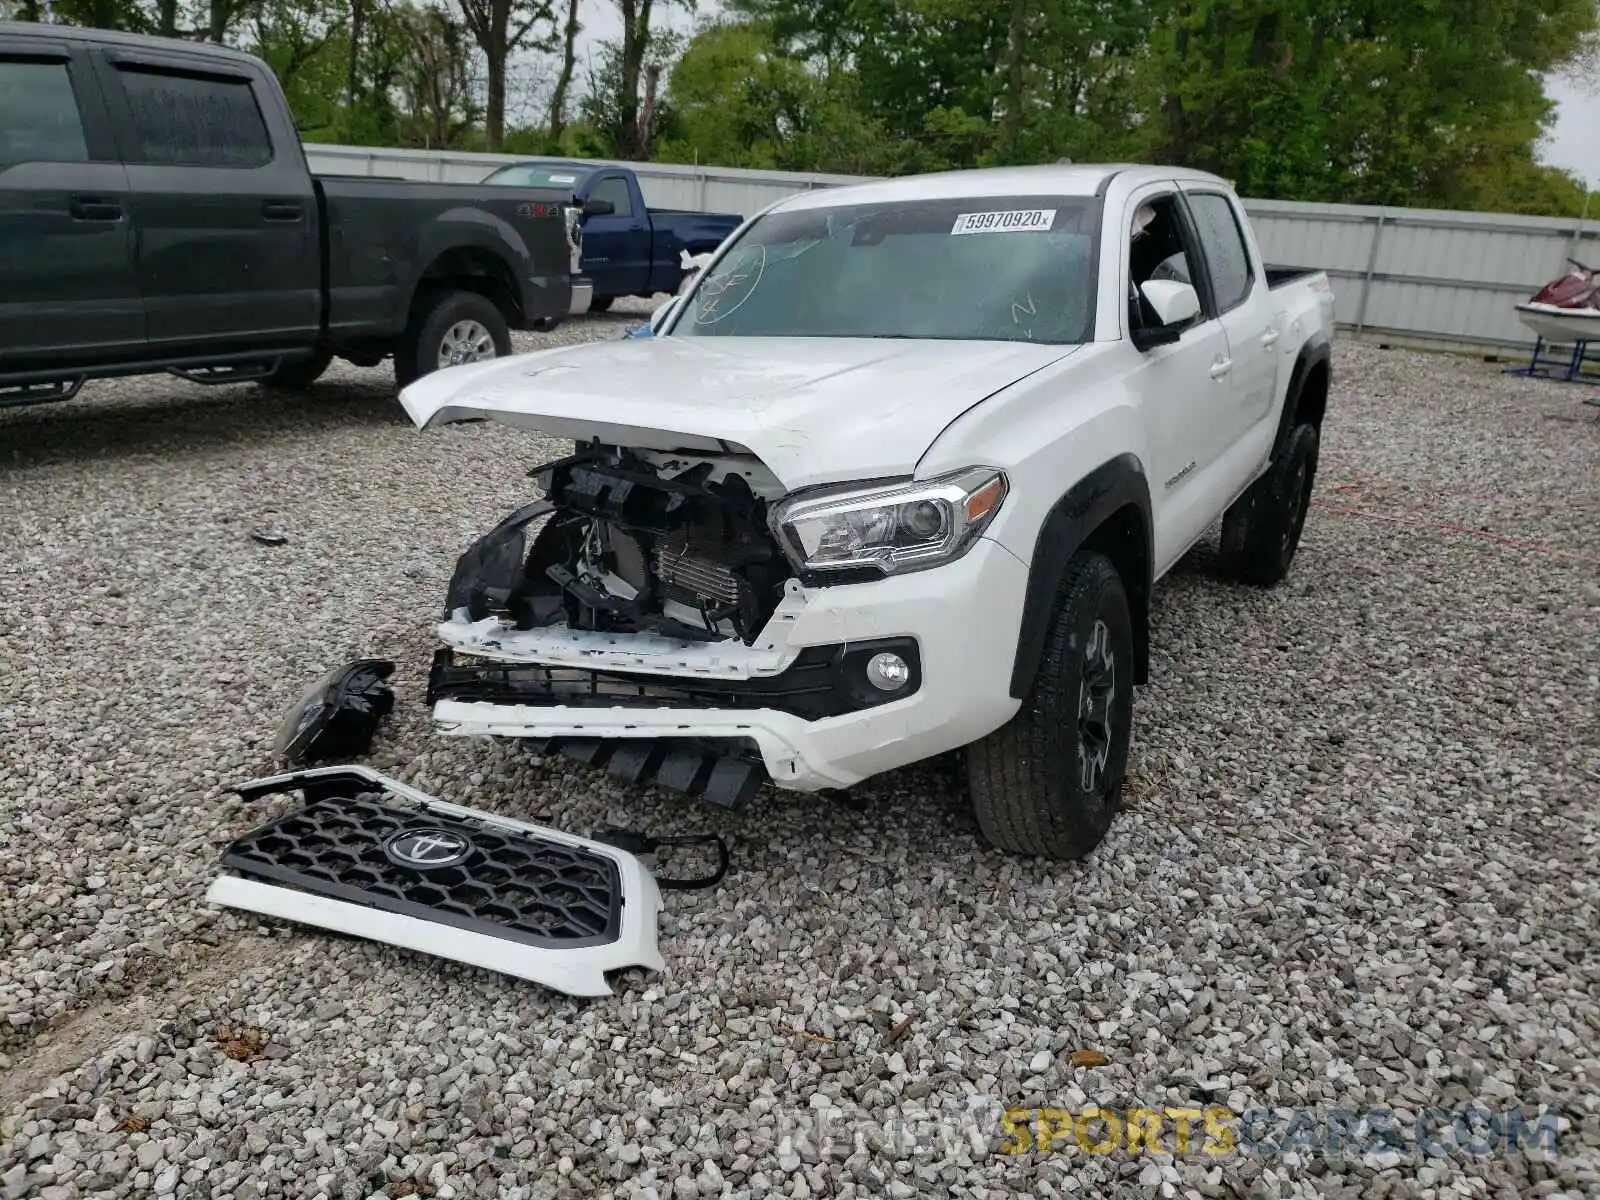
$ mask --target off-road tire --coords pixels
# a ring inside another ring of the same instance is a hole
[[[968,781],[976,820],[985,839],[1001,850],[1062,860],[1080,859],[1101,843],[1119,806],[1131,739],[1134,657],[1132,615],[1120,576],[1105,555],[1080,552],[1066,565],[1033,687],[1010,723],[967,749]]]
[[[506,318],[492,301],[477,293],[466,291],[441,291],[433,294],[419,304],[395,351],[394,362],[396,382],[402,388],[419,378],[440,369],[438,359],[446,337],[457,326],[465,322],[475,322],[485,330],[492,341],[495,353],[492,357],[504,357],[512,352],[511,336]]]
[[[1221,561],[1228,574],[1247,583],[1269,588],[1287,577],[1300,540],[1313,492],[1318,459],[1319,437],[1317,429],[1307,422],[1294,427],[1284,448],[1270,468],[1224,514],[1221,538]]]
[[[300,392],[308,389],[318,381],[331,364],[333,356],[332,351],[322,350],[309,359],[299,360],[282,364],[261,380],[263,386],[270,389],[291,392]]]
[[[615,296],[592,296],[587,310],[592,313],[603,313],[609,311],[614,303]]]

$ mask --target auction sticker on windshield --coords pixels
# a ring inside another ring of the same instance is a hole
[[[952,235],[994,232],[1048,231],[1052,228],[1056,214],[1056,209],[1036,210],[1009,210],[958,214],[951,231]]]

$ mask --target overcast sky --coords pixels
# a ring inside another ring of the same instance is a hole
[[[1547,85],[1547,94],[1558,103],[1558,121],[1540,156],[1543,161],[1572,171],[1594,188],[1600,189],[1600,96],[1585,93],[1563,80],[1552,80]],[[621,21],[615,3],[604,0],[583,5],[585,27],[580,39],[580,53],[597,41],[620,37]],[[688,31],[696,20],[679,7],[657,8],[656,24]],[[714,13],[719,6],[715,0],[700,0],[698,11],[702,16]]]
[[[1558,103],[1558,122],[1542,154],[1544,161],[1570,170],[1585,180],[1591,188],[1600,188],[1600,96],[1582,92],[1570,83],[1555,79],[1547,85],[1547,94]]]

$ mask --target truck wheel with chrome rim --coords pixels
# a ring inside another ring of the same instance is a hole
[[[1130,608],[1120,576],[1105,555],[1081,552],[1068,561],[1033,688],[1010,723],[968,749],[968,778],[976,819],[986,840],[1002,850],[1059,859],[1077,859],[1089,854],[1103,839],[1118,808],[1131,738],[1134,647]]]
[[[505,317],[491,300],[477,293],[465,291],[450,291],[436,294],[430,303],[420,304],[395,354],[395,370],[397,381],[402,387],[435,370],[504,356],[513,352],[509,328]]]
[[[1287,576],[1298,546],[1310,504],[1318,461],[1319,439],[1317,428],[1307,422],[1294,428],[1282,453],[1267,471],[1224,514],[1221,538],[1221,555],[1226,570],[1236,578],[1263,587],[1276,585]]]

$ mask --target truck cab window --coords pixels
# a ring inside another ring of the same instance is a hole
[[[1240,303],[1248,296],[1253,280],[1253,272],[1238,221],[1227,198],[1220,194],[1203,192],[1188,194],[1188,201],[1209,265],[1219,313],[1226,312]]]
[[[631,200],[626,180],[619,176],[608,176],[597,183],[591,194],[591,198],[611,202],[614,207],[614,217],[632,217]]]
[[[245,168],[264,166],[273,160],[271,139],[248,79],[190,75],[143,67],[121,66],[118,71],[131,110],[137,157],[129,159],[147,164]]]
[[[1130,225],[1130,277],[1129,300],[1131,325],[1153,328],[1161,323],[1143,298],[1140,287],[1150,280],[1168,280],[1194,284],[1194,274],[1174,197],[1169,195],[1142,202],[1136,209]]]
[[[89,157],[80,113],[65,62],[0,60],[0,168],[26,162],[83,162]]]

